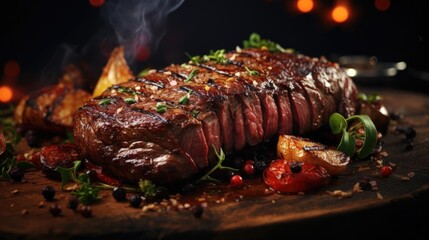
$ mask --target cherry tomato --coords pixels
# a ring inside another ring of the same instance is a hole
[[[391,166],[386,165],[384,166],[380,169],[380,170],[382,177],[386,178],[390,176],[393,172],[393,170]]]
[[[243,180],[241,176],[236,174],[237,175],[233,175],[230,180],[230,185],[233,187],[239,187],[243,185]]]
[[[321,187],[326,184],[330,177],[330,176],[327,172],[323,167],[304,162],[300,164],[301,168],[299,172],[291,170],[291,165],[294,169],[296,166],[295,162],[285,161],[287,160],[282,159],[272,161],[270,164],[265,170],[263,176],[264,181],[268,186],[277,191],[285,193],[292,193],[305,192],[317,189]]]
[[[253,164],[249,163],[247,163],[243,166],[243,170],[246,175],[250,176],[254,174],[255,173],[255,169]]]

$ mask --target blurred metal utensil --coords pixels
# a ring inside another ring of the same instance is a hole
[[[406,69],[407,65],[404,61],[396,62],[379,62],[377,57],[373,56],[357,55],[351,55],[349,56],[342,56],[338,58],[338,63],[345,69],[348,76],[355,78],[366,78],[389,77],[393,77],[397,75],[398,71],[402,71]]]

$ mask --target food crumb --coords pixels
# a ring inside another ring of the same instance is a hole
[[[410,178],[412,178],[416,175],[415,174],[414,172],[410,172],[406,175]]]
[[[11,192],[13,194],[18,194],[19,192],[20,191],[16,189]]]
[[[378,190],[377,182],[374,180],[370,181],[369,183],[371,187],[371,190],[375,191]]]
[[[377,199],[380,199],[381,200],[385,198],[378,192],[376,193]]]
[[[21,212],[22,215],[27,215],[28,214],[28,210],[27,209],[23,209]]]
[[[348,192],[340,190],[334,190],[333,192],[329,192],[329,191],[327,192],[333,196],[340,198],[340,199],[345,198],[350,198],[352,196],[352,192],[348,191]]]
[[[400,177],[402,181],[408,181],[411,179],[407,176],[402,176]]]
[[[300,196],[304,196],[306,194],[303,192],[298,192],[299,197]]]
[[[363,192],[363,190],[362,190],[359,182],[355,183],[357,184],[354,184],[353,188],[353,192]]]
[[[38,205],[39,208],[43,208],[44,206],[44,201],[40,201]]]
[[[10,204],[10,207],[14,207],[15,206],[12,202],[12,204]]]
[[[270,201],[274,204],[276,203],[276,200],[274,200]]]

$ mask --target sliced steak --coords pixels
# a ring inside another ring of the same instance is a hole
[[[227,53],[223,56],[228,59],[222,63],[211,61],[172,65],[162,70],[152,71],[147,75],[109,88],[100,96],[87,102],[75,115],[74,135],[76,144],[83,157],[125,181],[136,182],[140,179],[150,179],[156,183],[169,185],[193,177],[197,173],[205,170],[216,162],[214,151],[222,148],[228,154],[235,150],[241,150],[247,145],[256,145],[279,134],[305,134],[316,130],[326,123],[330,115],[337,111],[346,116],[354,114],[356,104],[357,90],[354,84],[336,64],[325,60],[287,53],[273,53],[260,49],[246,49]]]

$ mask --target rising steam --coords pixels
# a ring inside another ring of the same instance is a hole
[[[107,1],[104,6],[103,13],[104,16],[114,29],[115,31],[118,42],[125,47],[125,52],[127,59],[145,60],[150,54],[150,50],[156,49],[166,30],[166,18],[169,14],[177,9],[185,0],[133,0],[123,1],[115,0],[113,1]]]

